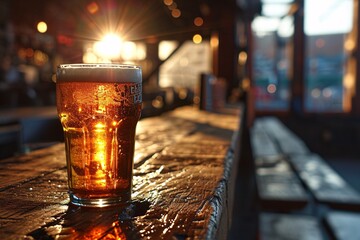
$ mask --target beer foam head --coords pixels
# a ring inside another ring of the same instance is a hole
[[[111,82],[142,83],[142,74],[140,66],[117,64],[110,63],[108,64],[65,64],[59,65],[57,69],[56,80],[57,83],[62,82]]]

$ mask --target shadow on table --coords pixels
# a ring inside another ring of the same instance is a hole
[[[134,218],[145,214],[149,207],[149,202],[134,202],[129,205],[121,207],[92,208],[80,207],[69,204],[67,211],[56,216],[54,216],[55,220],[40,228],[28,234],[35,239],[140,239],[140,232],[134,224]]]

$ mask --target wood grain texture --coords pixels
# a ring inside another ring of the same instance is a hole
[[[227,230],[229,229],[233,203],[231,199],[234,191],[234,179],[237,173],[237,151],[239,138],[240,108],[225,114],[201,112],[189,107],[185,107],[162,116],[141,120],[137,130],[132,202],[126,206],[96,209],[79,207],[69,204],[65,163],[64,144],[59,144],[24,155],[4,160],[0,163],[0,236],[5,239],[150,239],[225,239]]]

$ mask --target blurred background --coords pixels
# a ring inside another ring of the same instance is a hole
[[[38,0],[27,2],[19,0],[5,0],[0,2],[0,33],[1,91],[0,107],[9,108],[28,106],[55,105],[53,80],[56,66],[62,63],[77,63],[116,62],[136,64],[141,66],[143,70],[144,93],[145,103],[143,115],[158,113],[162,108],[171,108],[178,105],[193,103],[195,91],[202,73],[225,77],[229,83],[226,92],[230,94],[232,88],[238,88],[239,78],[235,76],[236,61],[238,48],[235,39],[235,26],[240,8],[235,1],[191,1],[153,0],[147,1],[135,0],[131,1],[109,0],[96,1],[82,0],[74,2],[52,0],[48,1]]]
[[[55,86],[53,82],[57,65],[64,63],[120,62],[140,65],[143,69],[144,95],[143,117],[155,115],[182,105],[194,104],[206,109],[217,108],[225,103],[242,102],[248,107],[250,125],[254,117],[268,114],[279,116],[317,150],[332,154],[357,153],[359,131],[357,121],[360,114],[360,100],[358,78],[359,60],[358,39],[358,0],[227,0],[223,1],[209,0],[131,0],[79,0],[75,2],[54,0],[1,0],[0,5],[0,109],[15,109],[23,107],[55,106]],[[216,89],[213,95],[217,101],[201,98],[200,93],[210,89],[200,87],[201,80]]]
[[[358,0],[82,0],[71,1],[50,0],[0,0],[0,159],[62,141],[62,130],[56,114],[55,89],[55,72],[58,65],[64,63],[85,63],[116,62],[141,65],[143,72],[143,118],[157,115],[184,105],[191,105],[207,111],[215,111],[225,105],[240,104],[244,105],[246,126],[251,128],[255,119],[265,116],[275,116],[304,141],[311,151],[319,154],[356,189],[360,192],[360,182],[358,176],[360,148],[360,87],[359,14],[360,8]],[[243,151],[251,155],[251,150],[248,145]]]

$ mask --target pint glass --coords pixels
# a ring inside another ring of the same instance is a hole
[[[131,198],[134,146],[135,129],[141,113],[142,93],[142,75],[140,67],[130,65],[108,64],[65,64],[59,66],[57,70],[56,88],[57,108],[59,117],[64,130],[67,168],[70,200],[73,204],[83,206],[107,206],[127,203]]]

